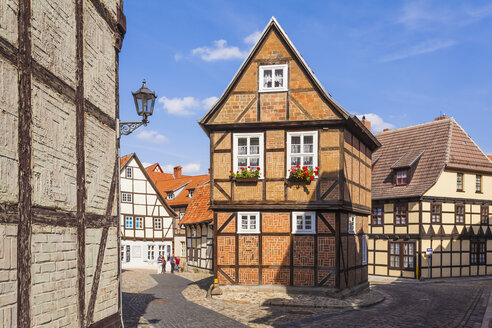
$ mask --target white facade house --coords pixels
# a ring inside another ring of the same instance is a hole
[[[120,163],[120,184],[121,202],[120,206],[121,244],[120,255],[123,269],[128,268],[158,268],[157,260],[160,255],[166,258],[173,254],[173,221],[176,217],[176,213],[170,207],[149,176],[136,154],[131,154],[121,158]]]

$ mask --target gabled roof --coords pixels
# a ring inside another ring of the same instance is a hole
[[[179,224],[193,224],[211,221],[213,220],[213,211],[210,210],[210,185],[208,182],[196,188],[190,203],[187,208],[186,212]]]
[[[444,168],[488,173],[492,173],[492,163],[469,136],[452,117],[440,120],[403,128],[383,132],[375,135],[383,146],[373,153],[373,158],[377,158],[377,164],[373,166],[372,179],[372,198],[377,199],[411,197],[420,197],[436,182]],[[405,186],[393,186],[393,170],[405,167],[412,167],[414,171],[409,184]]]
[[[263,43],[264,43],[270,31],[274,30],[280,37],[299,65],[304,71],[314,87],[325,101],[329,103],[334,111],[339,117],[347,120],[351,123],[350,127],[356,129],[364,135],[363,139],[365,139],[371,149],[375,149],[380,146],[378,141],[371,133],[358,119],[355,115],[352,115],[333,99],[331,95],[326,90],[315,75],[314,72],[308,65],[289,38],[286,33],[274,17],[272,17],[267,25],[264,29],[261,36],[246,58],[221,96],[217,101],[202,119],[197,121],[208,135],[207,125],[217,110],[219,110],[228,97],[228,96],[238,82],[245,70],[251,62]]]
[[[487,155],[490,161],[492,161],[492,155]]]
[[[165,208],[167,209],[171,216],[176,217],[177,217],[177,215],[173,209],[171,208],[163,195],[159,190],[152,179],[151,178],[146,170],[143,166],[137,155],[134,153],[130,154],[123,157],[120,157],[120,172],[123,171],[123,170],[130,161],[133,158],[148,181],[156,193],[157,196],[162,203]]]

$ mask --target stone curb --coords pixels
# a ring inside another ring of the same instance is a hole
[[[271,306],[286,307],[309,308],[315,308],[334,309],[338,310],[349,309],[359,309],[364,308],[382,303],[386,298],[385,296],[378,292],[372,292],[380,295],[375,300],[355,305],[319,305],[297,304],[280,302],[270,301],[265,302],[260,306]]]
[[[385,281],[383,276],[380,281],[369,280],[370,285],[377,285],[400,284],[425,284],[448,283],[453,283],[461,281],[466,281],[464,282],[473,281],[477,281],[492,280],[492,276],[485,276],[481,277],[464,277],[444,278],[426,279],[418,280],[410,278],[398,278],[394,280],[390,281]]]

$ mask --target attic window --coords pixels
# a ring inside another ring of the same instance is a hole
[[[191,198],[193,197],[194,191],[195,190],[189,190],[188,197]]]
[[[287,91],[288,72],[286,63],[281,65],[265,65],[259,67],[259,92],[268,92],[283,91]]]
[[[167,199],[170,200],[176,199],[175,198],[174,192],[169,192],[167,195]]]
[[[407,174],[407,170],[400,170],[395,173],[397,174],[396,181],[396,185],[406,185],[408,182]]]

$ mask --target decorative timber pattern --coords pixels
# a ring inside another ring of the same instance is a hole
[[[0,157],[0,270],[8,273],[8,280],[0,282],[0,289],[6,291],[4,301],[0,305],[0,327],[72,326],[83,327],[120,327],[118,223],[116,212],[118,181],[116,121],[119,116],[118,105],[118,54],[125,31],[125,21],[120,0],[103,1],[95,0],[56,1],[0,0],[1,15],[0,20],[0,73],[5,81],[11,82],[0,87],[0,119],[4,133],[1,137]]]

